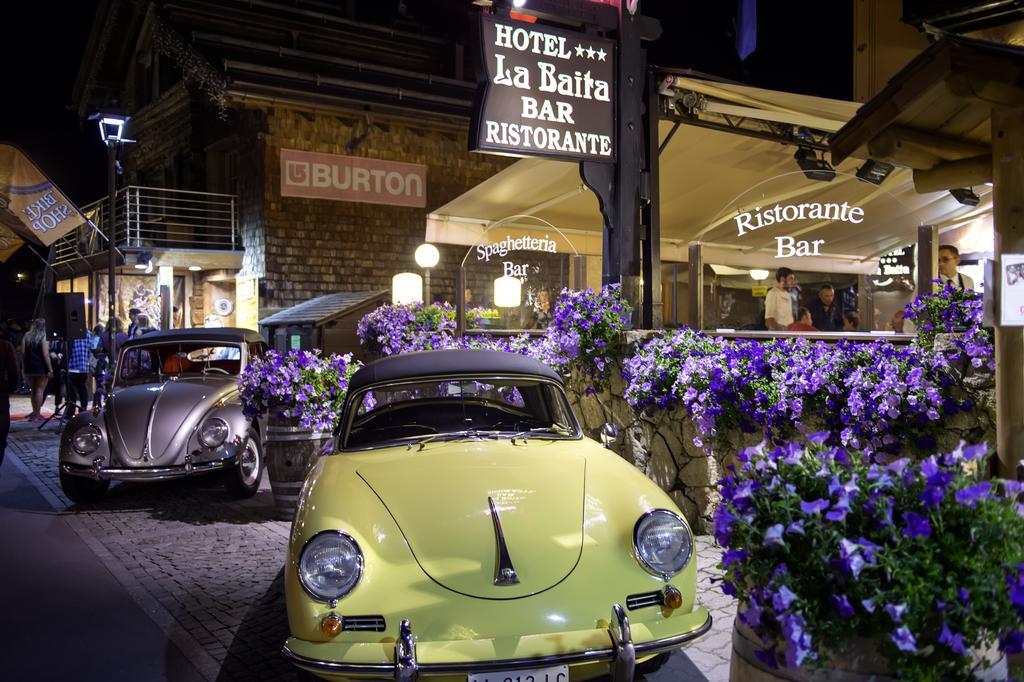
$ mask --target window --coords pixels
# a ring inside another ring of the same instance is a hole
[[[182,342],[141,346],[128,349],[120,355],[116,385],[120,386],[147,383],[161,382],[177,376],[200,376],[213,375],[236,376],[240,373],[241,347],[236,345],[224,345],[199,342]]]
[[[536,438],[579,438],[578,429],[562,389],[555,384],[538,379],[521,378],[474,377],[437,379],[399,383],[376,387],[353,396],[355,407],[348,432],[343,439],[344,447],[387,446],[428,438],[432,441],[456,438],[493,438],[514,436]]]

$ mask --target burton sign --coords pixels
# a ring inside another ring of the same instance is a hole
[[[472,150],[520,156],[540,156],[575,161],[615,162],[616,158],[615,120],[615,42],[584,34],[526,24],[485,14],[481,18],[481,46],[486,78],[476,110],[470,141]]]

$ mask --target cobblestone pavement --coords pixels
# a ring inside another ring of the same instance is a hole
[[[114,483],[103,501],[92,505],[74,505],[62,493],[57,474],[57,434],[51,425],[39,431],[34,424],[14,422],[8,450],[12,464],[19,467],[146,612],[208,680],[294,680],[295,672],[279,652],[287,633],[282,577],[290,524],[273,519],[273,501],[265,479],[257,496],[243,502],[229,498],[216,478],[157,483]],[[648,680],[700,679],[695,670],[713,682],[727,681],[731,647],[729,638],[735,607],[713,582],[720,553],[710,538],[698,537],[699,598],[713,614],[714,629],[688,647]]]

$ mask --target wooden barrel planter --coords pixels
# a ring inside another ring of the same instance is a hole
[[[296,421],[279,421],[271,420],[268,425],[265,452],[268,474],[278,515],[283,520],[291,520],[294,516],[299,494],[307,474],[316,461],[325,445],[331,441],[332,434],[316,432],[300,427]]]
[[[889,669],[887,660],[877,649],[873,640],[863,638],[851,643],[842,654],[816,668],[803,666],[797,669],[783,668],[772,669],[756,657],[755,652],[764,647],[755,633],[737,620],[734,624],[732,639],[733,647],[730,666],[730,682],[775,682],[782,680],[793,682],[885,682],[898,680],[893,671]],[[976,656],[979,661],[983,656],[994,662],[993,666],[981,673],[976,679],[985,680],[1007,680],[1007,665],[1005,657],[994,647],[992,649]]]

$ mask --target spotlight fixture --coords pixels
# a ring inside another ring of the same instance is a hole
[[[856,172],[856,176],[860,179],[875,185],[880,185],[894,169],[894,165],[889,163],[879,161],[872,159],[868,159]]]
[[[814,150],[807,147],[800,147],[794,155],[794,158],[804,174],[809,179],[830,182],[835,178],[835,172],[832,166],[823,158],[819,158],[816,154]]]
[[[967,206],[977,206],[980,202],[979,196],[974,192],[972,188],[959,188],[949,190],[951,195],[960,203]]]

